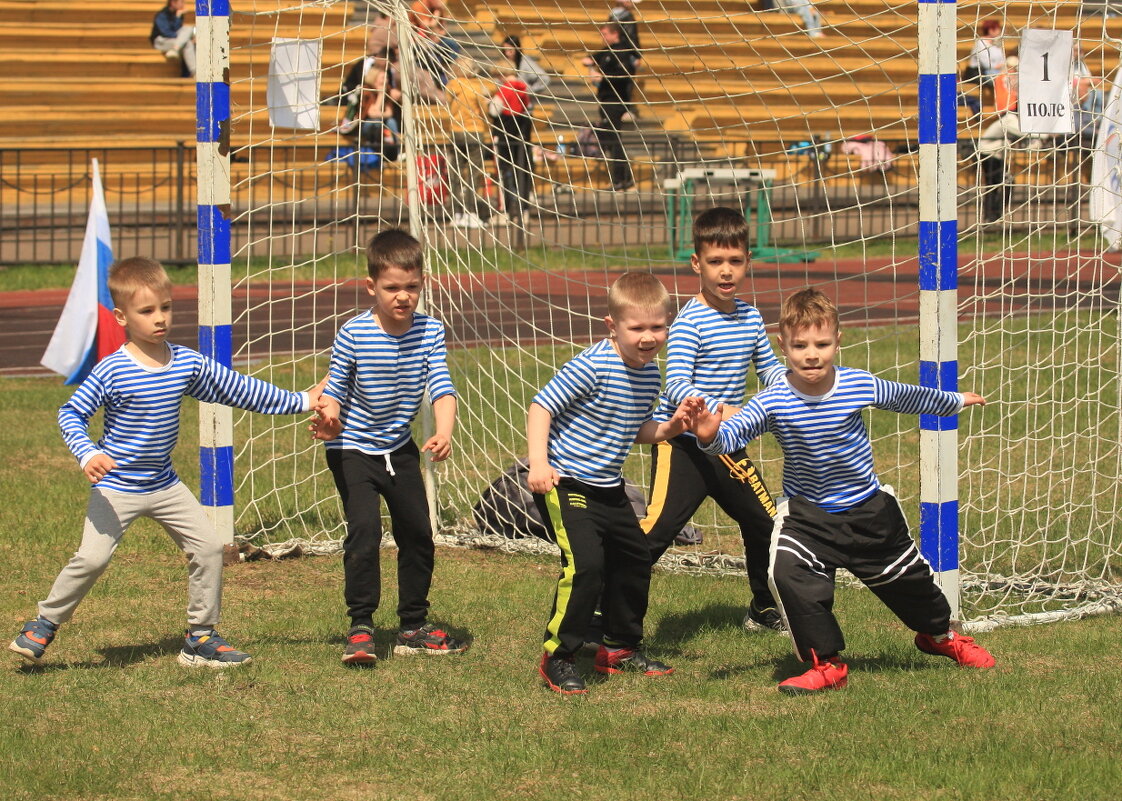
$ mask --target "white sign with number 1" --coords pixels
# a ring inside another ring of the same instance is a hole
[[[1018,110],[1021,131],[1026,134],[1062,134],[1074,132],[1072,89],[1072,57],[1073,35],[1070,31],[1034,29],[1025,29],[1020,38],[1018,75],[1019,91]]]

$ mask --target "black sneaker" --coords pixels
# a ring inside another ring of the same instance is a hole
[[[612,649],[602,645],[595,656],[594,669],[599,672],[609,674],[614,674],[626,672],[636,672],[648,676],[660,676],[672,674],[675,670],[669,666],[650,658],[641,650],[626,648],[616,648]]]
[[[363,625],[352,626],[346,637],[347,642],[342,659],[343,664],[353,665],[371,664],[377,661],[377,657],[374,651],[373,631],[371,627]]]
[[[401,629],[397,635],[397,643],[392,651],[396,655],[444,655],[462,652],[467,649],[468,644],[455,639],[442,630],[437,628],[432,624],[426,624],[418,629]]]
[[[557,657],[544,652],[539,665],[539,672],[551,690],[563,695],[586,694],[587,690],[583,680],[577,671],[573,657]]]
[[[743,627],[748,631],[761,631],[768,630],[786,634],[787,629],[781,616],[775,607],[757,608],[753,600],[743,620]]]

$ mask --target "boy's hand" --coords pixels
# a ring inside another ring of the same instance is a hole
[[[527,479],[527,484],[532,493],[539,494],[546,494],[558,484],[559,480],[559,476],[554,468],[547,464],[544,466],[531,465],[529,471]]]
[[[702,408],[695,416],[690,429],[701,443],[708,444],[716,438],[722,418],[724,405],[719,403],[716,412],[710,412],[707,406]]]
[[[421,453],[432,451],[431,461],[436,462],[444,461],[450,456],[452,449],[450,438],[444,435],[436,434],[429,438],[421,448]]]
[[[91,484],[96,484],[110,472],[117,467],[115,460],[103,453],[98,453],[91,458],[82,469],[84,473]]]
[[[313,439],[328,441],[336,438],[344,430],[340,417],[341,408],[337,400],[329,396],[321,395],[317,400],[308,430],[312,433]]]
[[[705,402],[700,397],[687,397],[680,404],[671,418],[667,423],[667,428],[665,432],[669,439],[689,430],[695,419],[701,410],[705,409]]]
[[[963,392],[964,400],[963,408],[975,405],[986,405],[986,400],[981,395],[971,392]]]
[[[337,417],[332,419],[326,418],[318,410],[310,419],[310,423],[308,429],[311,433],[313,439],[324,441],[329,441],[337,438],[343,429],[342,421]]]

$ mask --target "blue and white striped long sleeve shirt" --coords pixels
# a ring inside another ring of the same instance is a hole
[[[552,414],[547,454],[549,464],[562,476],[570,477],[595,486],[618,486],[622,481],[622,467],[640,427],[649,420],[661,386],[660,370],[653,362],[641,368],[630,368],[615,351],[610,340],[603,340],[586,349],[564,365],[533,400]]]
[[[370,455],[381,455],[394,451],[410,439],[412,423],[426,394],[432,403],[446,395],[456,395],[447,365],[444,325],[434,318],[415,312],[410,329],[402,337],[389,334],[378,324],[372,312],[367,310],[342,325],[334,342],[325,394],[340,401],[343,430],[337,439],[325,443],[326,448],[359,450]]]
[[[139,364],[124,347],[100,361],[58,413],[58,420],[65,443],[83,467],[98,452],[111,456],[118,466],[98,482],[98,488],[134,493],[148,493],[171,486],[179,480],[171,464],[171,454],[178,438],[181,401],[184,396],[267,414],[295,414],[310,410],[308,393],[284,391],[262,380],[240,374],[191,349],[169,343],[171,358],[167,364],[157,369]],[[95,445],[88,433],[89,420],[99,408],[104,408],[103,435]]]
[[[762,317],[757,309],[737,298],[732,314],[714,309],[693,298],[683,306],[670,329],[667,348],[666,384],[654,419],[662,423],[670,419],[681,402],[688,397],[702,397],[711,411],[715,411],[718,404],[741,406],[744,402],[748,372],[753,366],[761,383],[767,386],[781,379],[787,370],[776,356],[768,339]]]
[[[954,415],[962,408],[964,399],[962,394],[883,380],[863,370],[838,367],[832,389],[822,396],[806,396],[793,389],[786,379],[771,386],[749,400],[740,412],[721,424],[717,437],[702,449],[713,454],[728,453],[742,447],[769,430],[781,445],[784,454],[783,493],[788,497],[802,496],[830,513],[852,508],[869,498],[881,487],[874,466],[871,442],[861,414],[866,406],[906,414]]]

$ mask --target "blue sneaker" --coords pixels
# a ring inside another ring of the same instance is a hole
[[[57,624],[51,622],[40,616],[26,623],[18,637],[9,644],[9,649],[33,664],[40,664],[47,648],[54,638],[58,628]]]
[[[249,654],[235,649],[226,642],[214,629],[207,634],[193,635],[187,632],[185,644],[178,656],[179,664],[186,667],[197,667],[224,668],[241,666],[249,663],[253,660]]]

